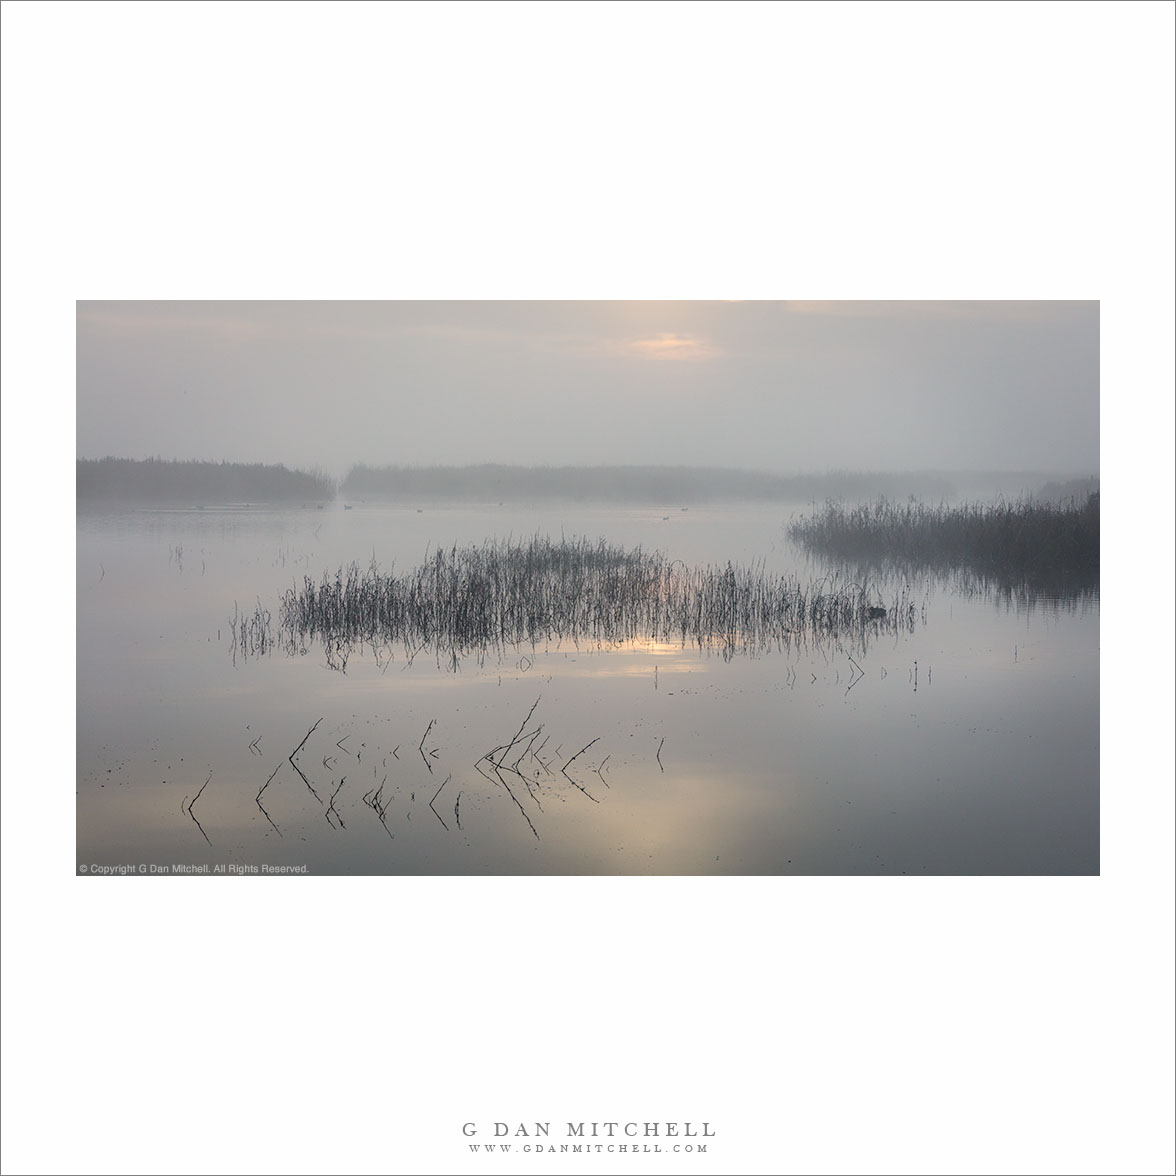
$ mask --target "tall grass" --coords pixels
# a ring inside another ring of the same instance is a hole
[[[810,551],[834,560],[862,575],[880,569],[965,573],[983,585],[1029,596],[1068,598],[1097,592],[1099,580],[1099,493],[1065,503],[1024,501],[994,505],[932,506],[912,501],[902,506],[885,500],[852,508],[829,502],[821,512],[791,522],[789,535]]]
[[[714,649],[727,656],[831,638],[860,644],[869,633],[913,626],[918,610],[905,591],[886,603],[862,584],[832,578],[804,586],[795,577],[769,573],[761,566],[691,567],[639,548],[627,550],[601,541],[537,538],[439,550],[415,571],[400,576],[355,564],[288,590],[280,602],[277,640],[291,652],[300,652],[317,639],[327,651],[328,663],[343,669],[350,651],[365,645],[377,649],[402,646],[410,659],[427,648],[454,670],[463,658],[567,641],[614,647],[629,641],[650,640]],[[270,626],[259,613],[234,625],[234,637],[244,652],[259,652]]]

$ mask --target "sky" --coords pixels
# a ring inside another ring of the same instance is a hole
[[[277,463],[343,476],[353,464],[693,465],[807,474],[835,470],[1029,470],[1080,475],[1099,473],[1099,303],[1095,302],[440,301],[330,302],[95,301],[77,303],[77,457],[150,457]]]

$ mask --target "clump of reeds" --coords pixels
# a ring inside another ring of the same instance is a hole
[[[858,573],[881,569],[967,573],[983,585],[1032,596],[1072,597],[1097,592],[1099,580],[1099,495],[1096,491],[1079,503],[1021,501],[994,505],[932,506],[914,501],[901,505],[884,500],[851,508],[830,502],[821,512],[791,522],[788,533],[808,550],[854,567]]]
[[[917,609],[904,592],[887,605],[860,583],[830,578],[804,586],[794,577],[767,572],[762,565],[691,568],[641,548],[624,549],[601,540],[535,538],[440,550],[413,572],[399,575],[353,565],[288,591],[280,601],[279,640],[291,652],[300,652],[316,639],[330,652],[328,663],[339,667],[342,650],[369,645],[374,648],[402,646],[410,658],[429,648],[452,669],[465,657],[566,641],[612,647],[635,640],[652,640],[717,649],[725,656],[826,639],[861,638],[867,631],[913,625]]]
[[[241,614],[235,601],[233,617],[229,618],[229,625],[232,638],[230,652],[235,664],[236,656],[263,655],[268,652],[274,641],[274,636],[270,611],[262,605],[259,598],[255,611],[251,614]]]

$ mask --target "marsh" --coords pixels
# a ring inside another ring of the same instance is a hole
[[[788,523],[811,504],[574,505],[388,505],[356,501],[311,512],[299,506],[116,507],[78,511],[77,844],[78,860],[302,865],[319,874],[1090,874],[1099,872],[1098,593],[1019,602],[928,572],[919,581],[875,575],[862,602],[887,613],[837,630],[715,646],[677,629],[542,627],[499,635],[476,656],[454,658],[444,642],[405,643],[368,632],[342,649],[317,633],[242,655],[241,618],[267,614],[277,630],[285,600],[357,563],[400,578],[437,566],[438,553],[502,551],[537,536],[554,547],[575,535],[613,551],[644,551],[662,569],[744,568],[803,588],[837,579],[836,569],[789,538]],[[906,600],[909,623],[889,624],[890,601]]]

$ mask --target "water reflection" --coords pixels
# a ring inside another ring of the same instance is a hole
[[[226,527],[211,513],[78,522],[77,825],[79,862],[269,863],[321,873],[408,874],[747,873],[1089,873],[1098,871],[1098,607],[1014,618],[948,580],[832,577],[779,539],[775,512],[732,510],[683,514],[671,535],[657,517],[586,510],[544,522],[554,535],[586,529],[624,537],[626,552],[655,540],[684,568],[712,567],[715,608],[733,618],[701,642],[692,631],[557,629],[458,650],[442,630],[424,630],[419,640],[350,645],[345,673],[334,672],[320,632],[281,641],[281,601],[310,568],[333,567],[347,553],[373,551],[386,566],[425,567],[419,555],[428,534],[460,548],[487,535],[534,532],[536,519],[475,510],[422,521],[415,511],[240,514]],[[776,578],[799,583],[808,598],[852,581],[856,597],[888,614],[759,642],[723,585],[754,587],[759,543]],[[264,648],[240,624],[257,614],[238,599],[269,609]],[[902,593],[913,608],[901,625],[889,623]]]

